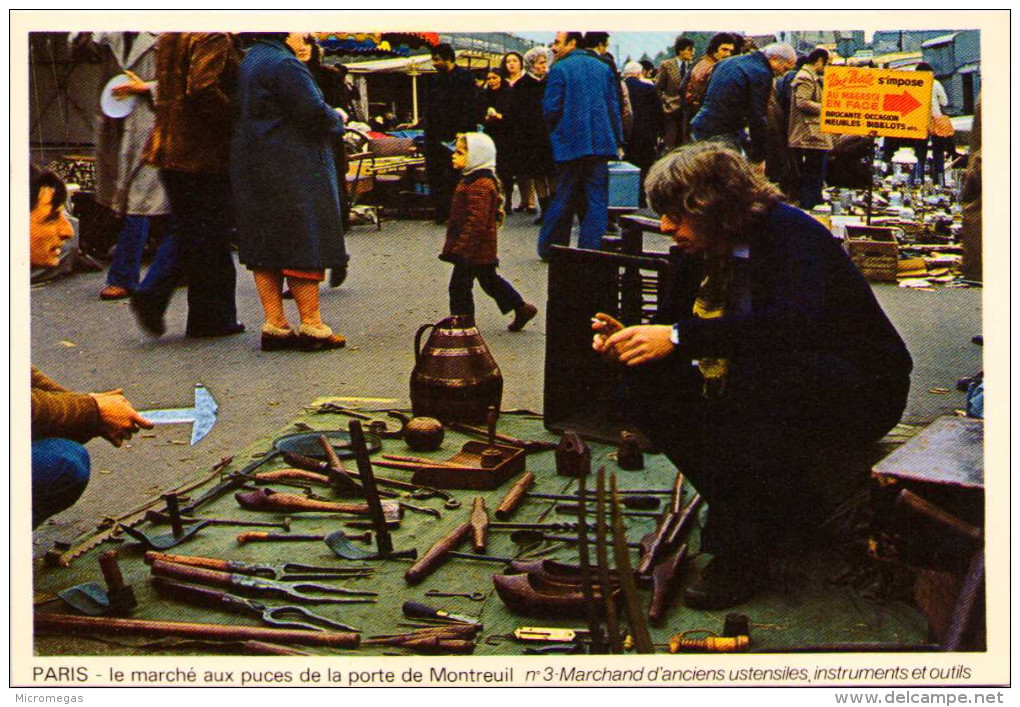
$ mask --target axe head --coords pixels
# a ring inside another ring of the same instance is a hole
[[[218,406],[209,392],[202,384],[196,384],[194,393],[195,401],[194,412],[195,416],[190,444],[194,445],[206,436],[216,421]]]

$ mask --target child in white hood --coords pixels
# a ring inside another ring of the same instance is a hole
[[[503,188],[496,175],[496,148],[491,138],[483,133],[464,133],[458,137],[452,160],[454,168],[462,172],[463,176],[454,193],[448,222],[446,239],[440,258],[455,265],[449,285],[450,309],[452,315],[474,316],[473,285],[476,278],[484,292],[492,297],[503,314],[514,312],[514,318],[508,326],[509,331],[518,331],[537,315],[537,308],[523,299],[513,286],[498,274],[497,233],[505,218]]]

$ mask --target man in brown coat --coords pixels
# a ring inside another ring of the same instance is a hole
[[[164,315],[179,274],[186,276],[188,287],[188,317],[186,334],[194,338],[236,334],[245,329],[236,319],[235,292],[236,274],[229,241],[231,222],[231,194],[229,180],[229,156],[232,128],[231,97],[234,91],[240,58],[230,35],[223,33],[163,33],[158,40],[156,76],[159,87],[156,103],[156,122],[145,153],[145,160],[159,168],[169,198],[182,273],[168,270],[167,276],[137,289],[130,302],[141,327],[157,337],[165,331]]]
[[[137,413],[120,389],[96,393],[76,393],[53,381],[33,366],[31,374],[32,400],[32,504],[33,529],[54,514],[69,507],[80,497],[88,483],[90,474],[90,459],[82,443],[100,435],[118,447],[140,428],[151,428],[153,424]],[[51,267],[57,264],[63,244],[73,236],[73,229],[63,210],[66,192],[63,182],[52,173],[32,167],[30,175],[30,262],[33,267]]]
[[[665,61],[660,65],[656,85],[664,116],[664,139],[666,152],[671,150],[687,141],[689,133],[688,123],[689,113],[686,108],[684,95],[694,52],[693,40],[679,36],[675,43],[676,57]]]
[[[822,96],[822,77],[829,58],[829,52],[823,48],[817,48],[810,53],[804,65],[795,76],[791,85],[792,93],[789,117],[788,144],[792,150],[800,181],[798,200],[802,209],[809,210],[821,202],[828,155],[833,145],[833,136],[821,132],[820,119]]]

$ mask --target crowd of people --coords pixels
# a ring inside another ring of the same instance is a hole
[[[656,68],[629,61],[619,72],[605,32],[558,32],[551,46],[509,53],[486,74],[481,92],[449,44],[435,46],[424,124],[424,155],[435,219],[447,228],[441,259],[454,265],[448,288],[450,314],[473,318],[475,279],[519,332],[539,311],[498,273],[498,232],[519,189],[518,211],[541,208],[538,253],[544,260],[553,245],[568,245],[575,218],[579,223],[578,247],[598,250],[608,229],[609,162],[627,157],[640,168],[649,206],[660,215],[662,229],[688,257],[666,302],[673,304],[654,325],[624,324],[603,313],[594,320],[594,351],[625,368],[624,413],[691,479],[710,505],[702,549],[715,555],[710,570],[686,593],[689,605],[715,609],[744,601],[760,587],[761,569],[794,508],[811,505],[801,492],[812,462],[831,449],[849,449],[880,437],[900,419],[909,387],[911,357],[861,274],[824,227],[803,211],[820,202],[830,141],[819,129],[821,85],[830,54],[819,48],[799,60],[791,45],[776,42],[757,49],[740,35],[717,33],[696,63],[692,41],[679,37],[673,57]],[[151,130],[143,144],[132,131],[131,149],[142,149],[132,188],[157,184],[169,205],[171,232],[144,280],[108,280],[130,293],[132,309],[145,330],[157,336],[178,278],[188,283],[188,336],[217,337],[245,331],[237,319],[232,237],[241,263],[252,272],[265,317],[261,330],[262,351],[339,349],[346,341],[322,320],[318,293],[326,269],[346,265],[341,207],[345,172],[335,152],[349,113],[326,99],[322,67],[312,37],[293,33],[248,34],[243,56],[231,36],[219,33],[169,33],[110,47],[140,72],[119,90],[149,102]],[[33,515],[35,525],[76,500],[88,478],[88,456],[80,443],[101,435],[117,445],[148,423],[119,392],[75,394],[33,369]],[[33,169],[31,204],[32,263],[43,266],[54,259],[71,230],[62,209],[66,193],[54,175]],[[782,148],[797,171],[796,185],[786,192],[768,176],[781,100]],[[129,203],[121,240],[139,239],[147,215]],[[285,282],[297,307],[300,324],[292,327],[285,312]],[[121,265],[138,273],[136,250],[129,247]],[[154,61],[146,67],[130,58],[154,50]]]

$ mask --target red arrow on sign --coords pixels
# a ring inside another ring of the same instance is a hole
[[[904,91],[901,95],[885,95],[883,98],[883,110],[899,112],[902,116],[906,116],[917,108],[922,104],[914,98],[909,92]]]

